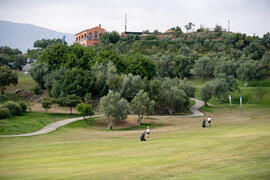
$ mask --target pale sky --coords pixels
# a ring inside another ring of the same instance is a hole
[[[184,30],[184,25],[191,21],[196,25],[195,29],[199,28],[201,23],[206,27],[211,28],[218,24],[226,28],[228,27],[228,20],[230,20],[230,27],[231,31],[245,33],[251,35],[255,34],[260,36],[270,31],[270,0],[0,0],[0,20],[12,21],[12,22],[33,24],[39,26],[66,33],[77,33],[81,31],[101,24],[107,31],[115,30],[119,32],[124,32],[124,27],[125,13],[127,13],[127,21],[128,31],[140,31],[148,29],[152,31],[156,29],[163,32],[172,27],[179,26]]]

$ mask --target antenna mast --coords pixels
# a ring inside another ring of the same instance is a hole
[[[228,32],[230,32],[230,20],[228,20]]]
[[[125,32],[127,32],[127,14],[125,14]]]

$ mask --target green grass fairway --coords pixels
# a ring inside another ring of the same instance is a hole
[[[69,115],[71,114],[55,113],[35,112],[25,112],[27,113],[23,113],[23,115],[19,116],[12,116],[6,119],[0,119],[0,135],[15,134],[19,134],[33,132],[38,130],[53,122],[65,119],[76,117],[80,116],[77,114]]]
[[[49,134],[31,137],[5,138],[0,139],[0,179],[31,179],[35,180],[44,179],[95,179],[99,180],[106,179],[145,179],[149,180],[170,179],[215,179],[219,180],[228,179],[233,180],[237,179],[250,180],[270,179],[270,117],[269,108],[254,110],[246,109],[241,113],[235,110],[231,113],[225,108],[212,108],[208,107],[207,111],[213,116],[213,127],[201,129],[201,118],[171,118],[149,119],[143,123],[164,124],[164,126],[154,126],[151,130],[151,141],[140,142],[138,138],[143,129],[119,130],[109,131],[97,125],[95,120],[90,120],[88,127],[83,121],[75,122]]]

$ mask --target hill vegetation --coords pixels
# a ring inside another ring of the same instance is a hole
[[[269,76],[270,51],[270,33],[265,34],[262,38],[255,36],[251,37],[240,33],[224,32],[222,27],[217,25],[213,32],[203,28],[198,29],[197,32],[191,32],[192,23],[185,26],[189,33],[183,33],[180,27],[171,28],[172,36],[159,38],[158,34],[146,34],[143,38],[132,34],[121,38],[117,32],[105,32],[101,38],[101,43],[94,46],[85,47],[79,44],[63,45],[56,40],[50,40],[42,39],[34,43],[35,49],[28,51],[27,56],[38,60],[29,71],[31,75],[41,88],[46,90],[50,96],[56,99],[60,99],[69,95],[74,95],[83,99],[88,94],[98,101],[101,97],[109,103],[101,103],[100,109],[107,109],[106,105],[112,105],[116,102],[113,98],[118,97],[117,101],[123,98],[123,103],[126,99],[128,105],[122,107],[117,105],[113,111],[123,112],[112,118],[118,121],[124,120],[131,111],[129,104],[139,95],[138,93],[142,90],[146,99],[150,98],[145,107],[153,107],[151,111],[142,110],[146,113],[165,113],[170,114],[187,111],[189,104],[189,98],[195,96],[196,88],[185,79],[193,78],[208,79],[213,77],[213,81],[209,82],[202,87],[200,97],[207,103],[213,96],[217,102],[221,103],[226,99],[227,95],[239,90],[239,80],[243,81],[247,86],[249,81],[256,80],[261,80]],[[258,96],[263,95],[258,87]],[[127,107],[125,111],[123,107]]]

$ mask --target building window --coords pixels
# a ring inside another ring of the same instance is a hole
[[[102,34],[101,32],[99,35],[99,39],[102,35]]]
[[[92,33],[90,32],[88,36],[88,39],[91,40],[92,40]]]
[[[95,30],[94,35],[94,40],[98,40],[97,39],[98,34]]]

